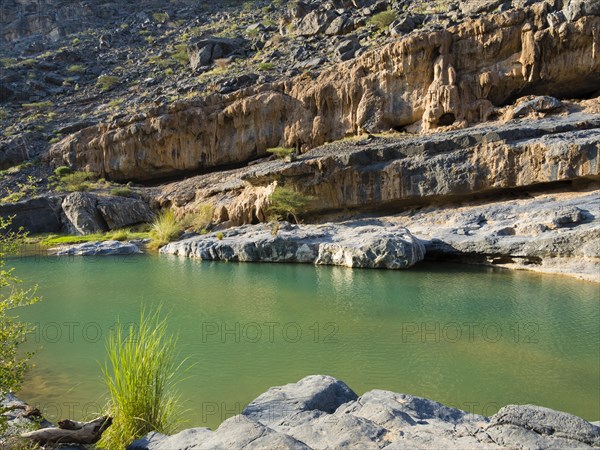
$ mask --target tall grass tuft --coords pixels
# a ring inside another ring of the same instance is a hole
[[[173,349],[176,345],[178,339],[168,334],[166,320],[160,318],[160,308],[152,313],[141,312],[139,327],[131,324],[126,328],[119,321],[107,341],[108,360],[103,369],[103,375],[110,394],[108,412],[113,419],[113,424],[105,431],[99,444],[100,448],[115,449],[124,448],[134,440],[152,431],[164,433],[172,433],[178,417],[177,403],[179,399],[173,391],[177,381],[175,377],[181,368],[182,363],[176,365]]]
[[[172,210],[165,210],[158,215],[153,222],[150,234],[153,242],[151,244],[153,248],[158,248],[170,242],[178,237],[181,233],[181,226],[176,219]]]

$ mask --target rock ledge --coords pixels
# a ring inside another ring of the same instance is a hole
[[[160,253],[198,258],[205,260],[313,263],[319,265],[334,265],[350,267],[398,269],[407,268],[422,260],[425,255],[425,246],[405,228],[389,224],[376,220],[358,220],[335,224],[311,225],[292,225],[286,222],[279,224],[277,230],[266,224],[244,226],[218,233],[202,235],[171,243],[161,248]]]

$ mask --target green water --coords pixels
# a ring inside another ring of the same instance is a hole
[[[103,406],[105,393],[100,377],[99,362],[104,361],[104,339],[118,318],[125,322],[137,320],[141,305],[162,305],[170,314],[170,329],[180,335],[179,353],[195,364],[180,387],[191,426],[217,426],[271,386],[293,382],[309,374],[328,374],[346,381],[358,394],[376,388],[415,394],[478,413],[492,415],[500,406],[511,403],[534,403],[577,414],[589,420],[600,420],[600,286],[556,276],[452,265],[422,265],[407,271],[382,271],[297,265],[211,263],[160,256],[118,258],[25,258],[13,261],[19,277],[39,283],[43,302],[21,311],[21,317],[38,324],[38,331],[30,336],[30,345],[37,350],[34,367],[20,396],[39,406],[47,415],[80,418],[92,415]]]

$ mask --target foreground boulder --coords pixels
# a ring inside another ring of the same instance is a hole
[[[215,233],[190,238],[177,242],[171,243],[160,249],[161,253],[191,257],[205,260],[313,263],[319,265],[335,265],[348,267],[398,269],[407,268],[422,260],[425,255],[424,245],[406,229],[375,220],[369,221],[352,221],[339,224],[309,225],[293,225],[286,223],[275,225],[262,224],[245,226],[225,231],[221,234]]]
[[[473,414],[423,398],[381,390],[370,391],[359,397],[344,383],[329,376],[316,375],[306,377],[299,382],[272,388],[255,399],[240,415],[229,418],[214,431],[207,428],[196,428],[183,431],[173,436],[151,433],[130,445],[127,450],[174,450],[248,448],[309,449],[357,448],[363,449],[448,448],[452,449],[547,448],[587,448],[600,446],[600,427],[570,414],[532,405],[508,405],[490,418]]]

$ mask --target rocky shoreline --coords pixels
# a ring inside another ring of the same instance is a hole
[[[409,267],[422,260],[448,260],[567,275],[600,283],[600,190],[591,189],[579,192],[523,193],[513,199],[497,200],[493,202],[468,203],[413,209],[398,215],[356,219],[318,225],[263,224],[235,227],[221,232],[195,236],[168,244],[160,249],[160,253],[209,260],[264,262],[288,262],[340,265],[350,267],[396,269]]]
[[[333,449],[342,448],[379,449],[384,448],[388,450],[409,448],[422,449],[503,449],[515,448],[530,449],[567,449],[600,447],[600,422],[590,423],[576,416],[533,405],[507,405],[490,417],[473,414],[424,398],[381,390],[372,390],[359,397],[345,383],[329,376],[313,375],[291,384],[271,388],[251,402],[240,415],[229,418],[214,431],[207,428],[194,428],[185,430],[173,436],[151,433],[130,445],[127,450],[186,450],[243,448],[248,449]]]

